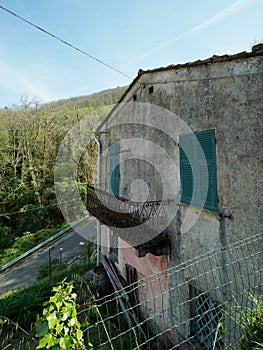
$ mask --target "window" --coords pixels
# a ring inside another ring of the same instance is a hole
[[[118,247],[118,234],[116,232],[112,231],[110,231],[110,254],[114,260],[118,261],[119,250]]]
[[[110,192],[116,196],[119,196],[120,190],[120,145],[118,144],[111,144],[110,147],[110,175],[109,173],[110,181]]]
[[[126,264],[126,279],[128,286],[131,286],[131,288],[128,288],[128,294],[131,305],[137,305],[138,301],[138,289],[134,287],[136,286],[134,284],[138,281],[137,272],[136,268],[128,264]]]
[[[192,312],[191,323],[191,332],[198,340],[203,346],[207,350],[211,350],[212,348],[216,350],[221,350],[225,349],[223,339],[223,335],[222,328],[220,327],[222,320],[223,314],[223,310],[221,305],[210,298],[207,294],[203,293],[199,290],[192,286],[190,286],[191,298],[191,308]]]
[[[204,131],[186,134],[181,134],[179,138],[180,156],[180,169],[181,191],[181,202],[217,212],[218,211],[217,200],[217,189],[216,166],[216,155],[215,134],[215,130]]]
[[[148,91],[150,95],[151,94],[154,92],[154,87],[152,86],[150,86]]]

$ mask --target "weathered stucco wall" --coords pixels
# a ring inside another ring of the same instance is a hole
[[[262,233],[262,148],[263,74],[263,55],[256,55],[199,64],[142,73],[126,94],[122,102],[131,102],[135,106],[139,103],[155,105],[171,112],[188,125],[192,131],[215,129],[216,141],[218,198],[218,213],[202,210],[183,204],[177,205],[179,161],[178,131],[174,125],[167,125],[167,121],[160,113],[159,128],[148,128],[150,126],[136,125],[137,115],[131,111],[130,120],[134,119],[134,124],[120,125],[123,117],[121,107],[117,107],[102,126],[101,142],[104,150],[112,143],[128,138],[146,139],[145,144],[135,141],[133,148],[129,147],[121,149],[121,195],[132,199],[131,188],[132,181],[139,178],[145,181],[135,183],[136,195],[145,193],[145,182],[148,187],[148,195],[146,200],[162,199],[163,183],[166,182],[169,195],[165,199],[175,200],[170,205],[170,210],[175,212],[174,219],[169,226],[172,247],[169,267],[178,263],[252,235]],[[149,253],[145,258],[145,264],[138,263],[132,250],[128,250],[120,256],[124,263],[134,264],[139,274],[143,272],[143,266],[151,266],[152,261]],[[102,170],[101,181],[103,189],[109,190],[109,157],[106,151],[102,157]],[[149,145],[148,140],[167,152],[175,164],[175,168],[170,166],[161,151],[154,151]],[[171,285],[182,283],[192,276],[182,276],[182,281],[175,281],[171,276],[168,282]],[[191,218],[199,216],[192,226],[185,221],[186,213]],[[151,154],[156,163],[151,164],[142,154]],[[189,324],[185,323],[185,328],[180,331],[184,336],[189,332]],[[186,288],[182,293],[187,300],[190,291]],[[172,317],[171,322],[180,321],[177,314]],[[184,312],[186,319],[190,309],[186,306]],[[141,115],[141,120],[146,121],[146,115]],[[197,284],[198,289],[203,290],[204,286]],[[165,172],[165,179],[159,169]],[[154,264],[149,271],[154,271]],[[209,286],[209,275],[207,282]]]
[[[126,94],[125,101],[132,101],[136,93],[136,102],[155,104],[171,111],[188,124],[193,131],[215,129],[216,135],[217,169],[219,218],[217,214],[211,214],[209,221],[214,219],[217,223],[209,224],[206,219],[202,225],[202,215],[196,226],[192,227],[193,237],[197,235],[200,243],[206,241],[210,231],[214,238],[229,243],[255,233],[259,233],[262,229],[262,179],[261,154],[262,130],[261,126],[263,105],[262,99],[263,83],[262,75],[263,69],[263,61],[262,56],[252,57],[220,62],[160,71],[142,75],[140,79],[141,87],[137,84]],[[137,149],[121,150],[121,156],[124,164],[121,168],[121,194],[130,197],[130,185],[135,178],[144,178],[149,186],[149,200],[161,197],[159,186],[162,182],[155,166],[139,159],[138,149],[143,150],[140,144]],[[133,125],[122,125],[109,129],[112,121],[118,119],[118,109],[103,127],[109,133],[100,135],[105,148],[111,143],[130,137],[146,138],[163,148],[168,149],[170,154],[178,157],[179,147],[166,135],[158,130],[150,130],[145,127]],[[103,167],[102,182],[107,190],[108,173],[108,165]],[[166,176],[172,179],[165,179],[172,184],[174,179],[168,171]],[[156,162],[162,162],[162,158],[156,154]],[[224,219],[224,225],[218,225],[222,215]],[[145,147],[143,152],[148,153],[152,150]],[[153,86],[153,92],[149,93],[149,86]],[[134,152],[133,160],[129,152]],[[125,157],[130,159],[125,163]],[[110,163],[103,161],[104,165]],[[188,248],[194,247],[192,243]],[[219,236],[219,227],[221,231]]]

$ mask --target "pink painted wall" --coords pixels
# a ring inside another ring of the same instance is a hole
[[[126,263],[137,269],[138,282],[138,297],[141,304],[141,313],[146,317],[152,317],[152,319],[161,331],[169,330],[169,303],[167,270],[168,266],[168,260],[167,256],[155,256],[149,253],[144,257],[138,258],[136,255],[136,250],[127,243],[119,238],[119,268],[123,276],[126,278]],[[167,331],[167,336],[172,340],[173,337]]]
[[[125,269],[126,263],[136,268],[139,278],[147,277],[156,274],[160,273],[167,270],[168,264],[167,257],[163,256],[157,257],[149,253],[144,257],[138,258],[136,255],[136,250],[132,247],[126,242],[119,238],[119,262],[120,260],[119,267],[125,277]],[[167,289],[167,282],[166,273],[164,274],[163,285]]]

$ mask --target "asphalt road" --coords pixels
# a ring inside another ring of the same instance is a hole
[[[28,285],[36,280],[37,272],[37,268],[44,262],[48,261],[50,252],[51,258],[60,258],[61,256],[63,262],[70,262],[80,253],[84,246],[79,243],[87,240],[96,241],[96,220],[90,217],[87,221],[83,222],[70,231],[64,236],[49,245],[44,247],[39,250],[7,270],[6,272],[0,274],[0,294]],[[60,248],[64,248],[61,253]]]

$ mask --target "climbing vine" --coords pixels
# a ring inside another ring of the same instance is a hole
[[[70,349],[79,350],[86,349],[84,344],[83,333],[81,329],[81,325],[77,317],[76,302],[77,294],[73,292],[73,283],[64,281],[59,286],[53,288],[55,295],[50,297],[49,301],[44,304],[45,307],[43,311],[42,318],[38,316],[35,324],[35,335],[38,340],[38,344],[36,349],[48,349],[55,350],[59,349],[72,350]],[[92,344],[89,344],[89,348],[91,348]]]

